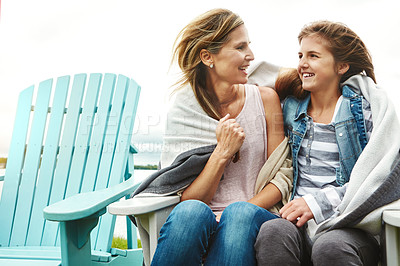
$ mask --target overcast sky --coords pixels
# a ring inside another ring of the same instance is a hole
[[[298,42],[297,35],[303,25],[314,20],[325,19],[343,22],[355,31],[364,41],[371,52],[376,70],[376,76],[379,84],[386,89],[399,110],[400,90],[400,38],[397,32],[400,27],[399,5],[397,0],[334,0],[330,1],[316,0],[308,1],[286,0],[249,0],[245,1],[227,0],[206,0],[198,1],[176,0],[165,1],[103,0],[1,0],[0,39],[0,156],[5,156],[8,151],[19,92],[30,85],[51,77],[84,72],[108,72],[124,74],[136,80],[142,87],[135,130],[137,142],[156,142],[160,140],[165,103],[168,93],[168,88],[175,80],[174,73],[168,72],[173,42],[180,29],[196,16],[212,8],[221,7],[231,9],[242,17],[248,29],[252,48],[257,61],[265,60],[278,65],[295,67],[297,63]]]

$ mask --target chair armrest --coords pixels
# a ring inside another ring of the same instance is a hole
[[[382,218],[384,222],[388,224],[396,227],[400,227],[400,210],[384,210],[383,213]]]
[[[108,206],[108,213],[116,215],[138,215],[148,213],[174,205],[180,202],[180,196],[175,195],[173,196],[165,196],[143,197],[137,197],[126,200],[122,200],[118,202],[113,203]]]
[[[131,215],[135,216],[136,221],[140,235],[143,250],[143,254],[145,265],[149,265],[154,255],[156,248],[160,230],[172,210],[180,201],[180,196],[160,196],[136,197],[126,200],[122,200],[109,205],[108,208],[108,213],[116,215]]]
[[[140,184],[140,182],[135,182],[133,177],[124,182],[108,188],[96,191],[78,194],[45,207],[43,211],[45,219],[55,221],[68,221],[82,219],[94,215],[104,213],[105,209],[108,205],[133,192]]]
[[[399,249],[400,249],[399,243],[400,223],[400,210],[385,210],[382,215],[382,219],[384,222],[385,242],[381,244],[385,245],[384,251],[386,250],[385,254],[386,258],[386,265],[400,265],[399,261],[400,261]]]

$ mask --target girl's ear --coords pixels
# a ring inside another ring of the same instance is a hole
[[[346,73],[349,69],[349,67],[350,67],[348,63],[339,63],[338,68],[338,74],[342,75]]]
[[[213,64],[213,61],[211,53],[207,50],[206,49],[202,49],[200,52],[200,58],[204,65],[208,66],[208,67]]]

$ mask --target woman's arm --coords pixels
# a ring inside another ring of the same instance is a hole
[[[272,88],[266,87],[259,87],[261,95],[262,101],[263,101],[266,120],[267,128],[267,159],[279,144],[283,141],[284,137],[283,115],[278,94]]]
[[[181,201],[192,199],[200,200],[208,204],[210,203],[217,189],[226,165],[243,144],[245,137],[244,131],[236,121],[235,119],[229,119],[229,114],[220,120],[216,130],[217,145],[200,175],[192,182],[190,186],[185,189],[181,197]]]
[[[282,195],[280,191],[274,184],[270,183],[269,184],[265,186],[262,190],[251,199],[248,202],[256,205],[263,208],[268,209],[275,205],[277,203],[282,199]]]
[[[267,87],[259,87],[261,96],[264,106],[267,128],[267,159],[276,148],[284,139],[283,118],[279,97],[275,91],[271,88]],[[273,184],[269,183],[265,188],[251,199],[250,198],[249,202],[261,207],[268,209],[273,206],[282,199],[282,195],[279,189]]]

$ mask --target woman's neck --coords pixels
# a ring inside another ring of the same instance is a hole
[[[229,113],[231,117],[235,117],[239,114],[242,109],[244,102],[244,86],[237,84],[229,87],[216,89],[215,94],[218,100],[220,111],[222,116],[224,116]]]

